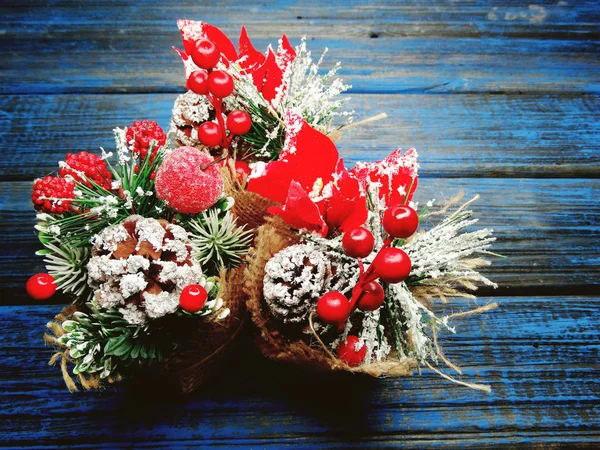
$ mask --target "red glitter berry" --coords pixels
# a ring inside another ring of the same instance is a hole
[[[83,183],[92,188],[90,180],[102,187],[110,190],[112,175],[108,170],[106,162],[100,156],[83,151],[76,154],[66,154],[66,167],[61,167],[59,171],[59,175],[64,178],[69,175],[75,180]]]
[[[360,340],[357,336],[352,335],[348,335],[345,341],[340,343],[337,349],[337,354],[340,359],[351,367],[355,367],[359,365],[364,361],[366,354],[367,349],[365,345],[360,346],[360,349],[357,350],[357,346],[359,346]]]
[[[223,182],[216,163],[203,170],[202,165],[213,162],[213,158],[209,154],[192,147],[182,147],[173,151],[166,156],[157,172],[155,183],[155,189],[158,198],[164,201],[177,212],[189,214],[195,214],[210,208],[223,194]]]
[[[69,210],[71,201],[74,197],[74,193],[75,183],[66,179],[51,176],[47,176],[42,179],[39,179],[34,182],[32,196],[32,201],[36,210],[41,210],[44,212],[52,214],[62,214]]]
[[[126,128],[126,140],[131,151],[135,154],[139,155],[141,159],[145,159],[150,145],[153,140],[157,141],[152,151],[151,159],[153,159],[159,148],[165,145],[167,137],[163,130],[156,122],[150,121],[135,121],[131,126]]]

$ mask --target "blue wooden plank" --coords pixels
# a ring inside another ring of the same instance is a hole
[[[388,119],[355,128],[344,134],[337,144],[350,166],[360,160],[372,160],[382,158],[394,149],[415,147],[419,150],[423,176],[464,177],[478,176],[533,177],[597,177],[600,173],[600,152],[597,145],[600,140],[600,96],[468,95],[351,95],[348,106],[357,111],[357,120],[384,112],[389,115]],[[176,94],[138,95],[74,95],[24,96],[0,96],[0,124],[3,130],[0,141],[0,179],[32,179],[54,171],[57,163],[66,153],[84,150],[95,152],[101,147],[109,149],[114,147],[112,128],[126,126],[138,119],[156,120],[164,127],[168,126]]]
[[[303,34],[311,37],[311,45],[317,53],[326,46],[331,48],[327,66],[338,60],[343,61],[342,73],[353,86],[354,92],[579,92],[598,93],[600,86],[598,59],[598,10],[596,2],[579,2],[575,4],[540,2],[534,5],[478,1],[459,6],[452,2],[327,2],[262,2],[260,6],[230,3],[224,8],[215,8],[210,4],[181,5],[177,2],[162,2],[145,2],[143,9],[137,2],[100,2],[85,8],[66,2],[40,3],[34,8],[6,8],[2,17],[2,47],[4,55],[0,62],[5,77],[0,92],[9,93],[126,92],[177,92],[183,84],[179,62],[170,47],[181,43],[174,23],[177,18],[188,17],[222,26],[233,38],[237,38],[240,24],[246,23],[259,48],[265,48],[268,42],[275,42],[284,31],[296,43]]]
[[[462,364],[469,377],[490,381],[494,389],[489,395],[450,385],[427,371],[420,377],[396,380],[374,380],[353,376],[329,376],[310,374],[263,360],[248,348],[221,378],[202,392],[185,399],[156,394],[161,401],[148,397],[148,386],[134,391],[132,386],[109,390],[103,393],[65,393],[57,370],[43,365],[51,350],[41,348],[41,328],[57,307],[0,307],[0,329],[13,329],[0,344],[3,377],[1,395],[5,406],[0,413],[0,431],[11,445],[33,446],[54,444],[90,446],[99,445],[127,445],[134,440],[142,445],[194,446],[205,445],[274,446],[300,444],[305,446],[352,447],[366,444],[382,446],[479,448],[483,445],[519,445],[551,443],[600,443],[600,390],[597,382],[600,368],[596,362],[600,345],[598,328],[600,299],[593,297],[532,297],[528,298],[500,298],[501,309],[487,315],[463,321],[455,338],[445,340],[444,348],[449,357]],[[107,441],[106,429],[112,430]]]

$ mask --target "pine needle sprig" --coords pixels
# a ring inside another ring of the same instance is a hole
[[[89,314],[79,311],[74,313],[71,319],[63,323],[63,327],[66,332],[60,339],[61,343],[70,349],[69,354],[76,362],[73,372],[75,374],[83,373],[90,374],[99,373],[101,379],[107,378],[116,372],[119,368],[134,365],[141,367],[148,366],[154,361],[159,361],[163,359],[164,349],[152,338],[147,326],[129,324],[116,308],[104,311],[95,308],[88,303],[91,311]]]
[[[73,295],[78,303],[86,303],[91,297],[92,292],[87,283],[87,274],[86,265],[90,256],[89,247],[75,247],[65,244],[61,244],[53,240],[47,241],[44,245],[45,248],[35,253],[38,255],[43,255],[46,268],[49,274],[54,277],[60,290],[67,294]]]
[[[237,225],[235,217],[228,210],[222,214],[217,208],[211,208],[189,221],[186,225],[190,232],[190,239],[196,247],[198,259],[206,270],[217,273],[222,268],[229,268],[238,266],[248,252],[253,239],[253,232]]]

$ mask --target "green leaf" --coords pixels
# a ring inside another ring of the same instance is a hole
[[[123,334],[116,337],[111,337],[108,341],[104,349],[105,355],[115,355],[117,350],[129,340],[129,334]]]
[[[130,356],[131,359],[137,359],[140,353],[141,346],[142,346],[141,342],[138,342],[133,348],[131,351]]]

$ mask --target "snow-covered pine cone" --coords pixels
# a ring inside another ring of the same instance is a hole
[[[187,233],[182,227],[160,220],[138,216],[131,216],[119,224],[105,229],[93,238],[92,247],[92,255],[87,265],[88,282],[94,291],[92,301],[103,310],[117,306],[128,322],[138,324],[173,313],[178,309],[181,290],[189,284],[201,284],[209,292],[213,285],[203,276],[201,266],[192,255],[193,247],[189,241]]]
[[[339,255],[332,252],[323,252],[312,244],[297,244],[286,248],[272,257],[266,264],[263,288],[263,293],[266,303],[274,317],[281,320],[285,323],[295,323],[303,321],[316,306],[318,299],[326,292],[330,290],[338,290],[344,292],[351,290],[358,270],[350,264],[344,263]]]
[[[169,133],[173,136],[175,144],[179,146],[186,146],[199,147],[203,145],[198,138],[198,130],[201,124],[207,121],[214,119],[215,115],[214,109],[207,97],[189,91],[184,94],[179,95],[176,100],[173,109]]]

